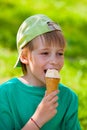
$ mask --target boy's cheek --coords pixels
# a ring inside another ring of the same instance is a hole
[[[64,64],[65,63],[61,63],[58,67],[59,71],[63,68]]]

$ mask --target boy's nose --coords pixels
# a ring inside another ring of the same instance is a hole
[[[55,57],[57,56],[51,56],[50,59],[50,64],[54,65],[58,64],[58,58]]]

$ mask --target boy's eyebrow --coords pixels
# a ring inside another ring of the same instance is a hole
[[[59,49],[59,51],[64,51],[64,49]]]
[[[45,51],[50,50],[49,46],[48,48],[43,48],[39,49]],[[64,49],[62,48],[60,48],[56,51],[64,51]]]

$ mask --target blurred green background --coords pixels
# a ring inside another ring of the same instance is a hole
[[[62,80],[60,81],[65,84],[72,88],[77,94],[79,99],[79,117],[81,125],[83,130],[87,130],[87,79],[87,0],[59,0],[14,0],[16,1],[8,0],[0,0],[0,83],[1,83],[7,80],[12,77],[22,75],[21,69],[18,68],[16,69],[13,68],[14,65],[17,57],[16,44],[16,34],[19,27],[22,22],[29,16],[37,13],[42,14],[46,14],[56,22],[60,24],[61,27],[67,42],[67,49],[65,55],[65,63],[64,67],[61,72]]]

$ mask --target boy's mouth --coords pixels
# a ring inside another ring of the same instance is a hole
[[[47,71],[48,70],[44,70],[45,75]]]
[[[48,69],[45,69],[44,71],[45,75]],[[57,69],[56,68],[56,70],[57,70]]]

